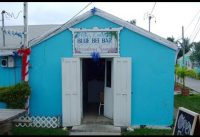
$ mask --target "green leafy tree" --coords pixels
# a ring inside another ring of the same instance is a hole
[[[171,37],[167,37],[167,41],[168,40],[175,43],[175,40],[173,36]]]
[[[130,21],[131,24],[136,25],[136,19],[134,19]]]
[[[194,50],[192,54],[190,56],[190,60],[193,62],[199,62],[200,64],[200,42],[193,42],[192,45],[194,45]]]
[[[194,45],[190,44],[190,42],[189,38],[185,38],[184,40],[185,48],[185,55],[189,50],[190,52],[190,48]],[[172,36],[171,37],[167,37],[167,41],[168,40],[176,44],[178,44],[178,40],[174,40],[176,39]],[[181,47],[179,52],[177,56],[177,59],[183,56],[183,48]]]

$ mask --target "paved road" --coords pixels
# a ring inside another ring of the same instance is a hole
[[[192,78],[186,77],[185,80],[185,85],[190,88],[194,90],[195,91],[200,93],[200,80],[197,80]],[[179,81],[178,81],[179,83],[181,82]]]

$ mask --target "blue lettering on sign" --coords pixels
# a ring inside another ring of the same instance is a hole
[[[92,43],[99,43],[99,38],[92,38]]]
[[[77,41],[77,43],[82,43],[82,39],[78,38]]]
[[[77,43],[89,43],[89,39],[87,38],[83,39],[79,38],[77,39]]]
[[[109,38],[102,38],[102,43],[111,43],[111,40],[113,39]]]
[[[89,39],[87,38],[85,39],[83,39],[83,43],[88,43],[89,41]]]

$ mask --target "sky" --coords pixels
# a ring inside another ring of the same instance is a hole
[[[182,26],[184,26],[184,37],[190,38],[190,42],[196,41],[194,42],[200,41],[200,2],[138,2],[92,2],[88,7],[79,14],[80,15],[94,7],[98,8],[122,19],[128,21],[135,19],[136,21],[136,25],[146,30],[150,29],[149,28],[147,15],[151,13],[153,17],[151,20],[151,32],[156,34],[164,38],[170,37],[174,36],[175,40],[181,39],[182,35]],[[28,2],[28,25],[51,24],[62,24],[66,22],[70,19],[91,2]],[[18,25],[23,25],[23,2],[0,2],[0,11],[4,10],[11,14],[5,16],[5,26]]]

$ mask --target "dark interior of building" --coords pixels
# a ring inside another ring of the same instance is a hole
[[[83,88],[83,116],[88,115],[98,115],[99,111],[100,96],[100,92],[104,92],[105,71],[105,59],[99,59],[99,61],[95,61],[91,59],[83,59],[82,65],[83,69],[82,67]],[[103,113],[103,105],[101,108],[101,113]]]

